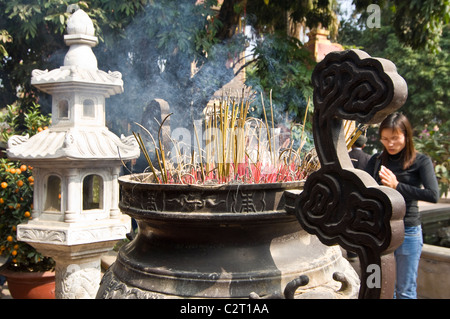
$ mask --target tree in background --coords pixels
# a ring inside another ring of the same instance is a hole
[[[240,66],[246,65],[247,82],[255,91],[264,93],[264,98],[268,99],[270,90],[273,89],[273,104],[280,113],[291,111],[293,119],[299,120],[304,113],[307,97],[311,93],[310,80],[311,67],[308,54],[298,39],[290,36],[288,30],[293,23],[304,22],[306,16],[310,17],[308,24],[312,27],[320,23],[327,25],[333,20],[334,13],[328,1],[311,2],[307,1],[260,1],[224,0],[219,7],[216,1],[185,1],[181,3],[165,0],[161,0],[148,3],[144,11],[137,15],[125,31],[126,35],[121,45],[128,49],[121,52],[114,51],[114,47],[108,47],[100,59],[109,67],[120,70],[124,75],[126,93],[111,99],[136,110],[136,117],[131,119],[125,110],[115,109],[120,114],[112,114],[111,118],[119,119],[128,116],[129,122],[141,122],[139,111],[146,107],[152,99],[161,98],[167,101],[174,113],[169,120],[174,127],[192,125],[192,120],[199,118],[204,108],[218,90],[235,76]],[[255,113],[262,114],[259,96],[253,103]],[[247,48],[250,42],[255,44],[252,49]]]
[[[415,130],[415,145],[418,150],[428,155],[433,159],[442,194],[447,193],[449,188],[450,164],[450,142],[448,138],[450,131],[450,126],[448,109],[450,100],[448,87],[450,80],[450,26],[447,21],[438,27],[442,32],[439,44],[432,40],[433,46],[438,44],[438,48],[426,45],[415,49],[411,46],[419,44],[418,40],[406,46],[396,35],[397,25],[389,23],[394,19],[395,14],[390,7],[386,6],[382,11],[380,28],[366,28],[364,22],[365,17],[360,17],[359,22],[351,21],[342,21],[338,39],[343,45],[360,47],[371,55],[385,58],[394,62],[400,75],[405,78],[408,85],[408,99],[400,110],[408,117]],[[369,140],[373,140],[370,146],[381,149],[377,138],[376,128],[371,128]],[[425,2],[422,15],[426,15],[429,11],[429,1]],[[411,0],[411,7],[415,8],[416,2]],[[447,15],[450,6],[447,1]],[[440,1],[443,6],[445,1]]]
[[[89,14],[95,25],[100,43],[94,50],[99,60],[99,68],[115,70],[122,72],[125,84],[125,93],[112,99],[110,109],[119,114],[108,114],[134,121],[139,121],[142,110],[153,98],[164,98],[171,106],[179,108],[180,118],[184,123],[186,118],[198,114],[214,93],[234,76],[232,65],[242,57],[238,54],[245,50],[247,40],[239,27],[246,23],[243,19],[250,16],[259,30],[269,27],[264,33],[273,33],[280,29],[286,30],[286,12],[290,9],[295,20],[300,22],[306,15],[315,23],[328,24],[331,14],[327,0],[312,4],[307,1],[285,1],[282,5],[274,1],[250,1],[224,0],[220,7],[215,0],[173,2],[167,0],[155,1],[142,0],[124,1],[119,0],[101,1],[39,0],[35,1],[13,0],[0,2],[0,30],[6,30],[13,42],[3,44],[9,55],[0,61],[0,105],[4,107],[16,101],[19,90],[21,108],[27,109],[39,98],[45,113],[50,111],[49,96],[42,94],[30,85],[30,77],[32,69],[53,69],[62,65],[63,58],[67,50],[63,40],[67,20],[72,12],[66,9],[74,3]],[[269,16],[275,12],[284,13]]]
[[[244,25],[251,28],[255,45],[252,50],[252,57],[245,61],[251,68],[246,83],[268,96],[273,89],[273,102],[283,114],[289,114],[293,120],[301,121],[308,97],[311,93],[310,79],[311,65],[307,55],[299,40],[291,36],[290,27],[299,22],[310,28],[320,24],[336,31],[336,0],[223,0],[219,6],[216,0],[171,1],[167,0],[109,0],[74,1],[70,0],[1,0],[0,5],[0,30],[5,30],[12,38],[12,42],[2,43],[9,55],[0,61],[0,105],[4,107],[17,99],[17,89],[21,92],[20,103],[25,112],[38,98],[45,114],[50,110],[49,97],[30,86],[30,76],[33,69],[53,69],[62,65],[63,58],[67,50],[63,40],[67,20],[71,13],[67,8],[75,4],[89,14],[94,23],[100,42],[94,50],[99,62],[99,69],[119,71],[123,74],[125,93],[112,97],[108,102],[107,119],[117,134],[127,129],[122,123],[140,122],[143,110],[152,99],[161,98],[167,101],[176,112],[171,120],[174,125],[192,123],[186,119],[198,117],[212,95],[235,75],[234,64],[238,63],[251,40],[248,34],[241,32]],[[442,0],[427,0],[425,6],[416,6],[417,1],[411,1],[408,9],[401,1],[379,2],[396,9],[391,21],[398,30],[408,30],[408,22],[420,17],[432,24],[432,30],[437,30],[448,15]],[[437,37],[426,28],[419,28],[400,41],[417,46],[433,46]],[[377,1],[355,0],[357,9],[365,9],[368,4]]]
[[[385,14],[383,18],[383,23],[392,27],[391,31],[398,39],[402,43],[410,47],[414,50],[421,49],[425,49],[429,51],[436,52],[440,50],[439,42],[441,37],[444,26],[448,24],[450,20],[450,4],[448,0],[413,0],[409,1],[395,0],[352,0],[355,7],[355,12],[360,14],[359,25],[364,24],[367,20],[368,16],[373,13],[366,9],[371,5],[377,5],[386,12],[391,12],[387,15]]]
[[[53,69],[62,65],[63,58],[68,49],[63,39],[67,20],[71,13],[67,8],[75,1],[57,0],[38,0],[34,1],[18,0],[2,1],[0,3],[0,29],[8,33],[11,41],[2,45],[8,54],[0,59],[0,107],[4,108],[15,101],[19,103],[22,110],[20,116],[21,122],[24,121],[24,114],[40,99],[45,114],[51,110],[49,97],[43,94],[30,85],[31,70],[36,69]],[[114,30],[119,30],[131,21],[133,14],[143,9],[144,1],[137,0],[133,1],[108,1],[106,5],[116,4],[116,11],[108,10],[100,6],[103,1],[79,1],[78,6],[87,11],[93,19],[98,35],[102,41],[112,41],[117,38]]]

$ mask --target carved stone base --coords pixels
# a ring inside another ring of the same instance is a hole
[[[94,299],[98,290],[101,277],[100,256],[97,257],[79,260],[74,260],[59,258],[56,259],[56,275],[55,298],[58,299]]]
[[[118,240],[125,238],[131,227],[129,216],[122,215],[120,218],[94,221],[87,223],[71,223],[44,221],[31,221],[27,224],[18,225],[18,236],[19,240],[25,241],[45,256],[52,257],[56,263],[55,299],[91,299],[95,297],[99,287],[101,278],[101,256],[112,249]]]

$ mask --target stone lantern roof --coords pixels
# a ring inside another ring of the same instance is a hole
[[[94,130],[89,130],[71,129],[68,131],[60,131],[50,128],[37,134],[30,138],[27,136],[14,136],[9,139],[8,144],[8,157],[14,159],[40,160],[41,159],[98,160],[118,160],[120,154],[120,159],[126,160],[139,157],[139,151],[136,146],[133,136],[123,137],[120,138],[108,130],[107,128]]]
[[[123,83],[120,72],[106,72],[96,69],[84,69],[79,66],[64,66],[51,71],[45,70],[45,71],[36,69],[32,71],[32,75],[31,84],[38,88],[42,91],[50,94],[72,90],[74,86],[95,92],[104,94],[105,97],[109,97],[123,92]]]
[[[52,95],[52,123],[49,128],[31,137],[25,136],[14,136],[9,139],[7,153],[9,158],[15,160],[29,160],[33,161],[43,159],[66,160],[127,160],[139,157],[139,149],[133,137],[118,137],[105,126],[105,98],[124,92],[121,72],[105,72],[97,68],[97,60],[92,50],[93,46],[97,45],[98,41],[94,34],[94,26],[88,15],[82,10],[76,10],[68,20],[66,29],[68,34],[64,36],[65,43],[70,47],[65,57],[63,66],[53,70],[32,70],[31,84],[42,91]]]

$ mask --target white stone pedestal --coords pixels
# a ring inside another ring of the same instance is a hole
[[[117,219],[110,219],[77,223],[54,222],[44,221],[31,221],[27,224],[18,224],[17,235],[19,240],[25,241],[46,256],[52,257],[56,263],[55,299],[94,299],[99,288],[101,277],[101,256],[111,250],[118,241],[125,238],[131,227],[130,217],[122,215]]]

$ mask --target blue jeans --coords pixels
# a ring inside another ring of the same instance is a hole
[[[396,281],[394,297],[398,299],[417,299],[417,294],[416,290],[417,286],[417,278],[419,262],[423,244],[422,229],[420,225],[419,226],[409,227],[405,227],[405,235],[403,243],[398,247],[394,253],[396,262]]]

